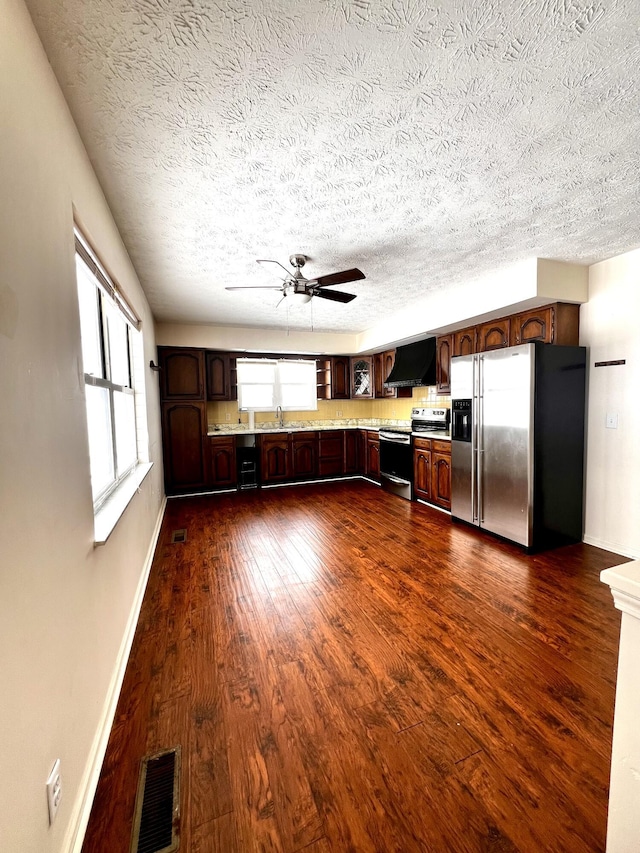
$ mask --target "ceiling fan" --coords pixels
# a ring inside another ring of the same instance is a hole
[[[285,274],[285,278],[278,270],[278,274],[282,279],[282,284],[277,286],[233,286],[224,288],[229,291],[251,289],[278,290],[282,292],[283,298],[294,295],[300,302],[308,302],[315,296],[337,302],[347,303],[355,299],[357,295],[342,292],[325,290],[324,288],[364,279],[365,275],[359,269],[355,268],[321,276],[310,279],[305,278],[301,271],[307,260],[307,256],[300,254],[292,254],[288,260],[294,269],[293,273],[289,272],[284,266],[277,261],[269,260],[257,260],[262,264],[277,264]]]

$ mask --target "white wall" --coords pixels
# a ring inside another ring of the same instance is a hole
[[[156,341],[158,345],[203,347],[211,349],[273,352],[350,354],[357,352],[357,336],[349,334],[325,333],[237,327],[191,324],[157,323],[156,328]]]
[[[640,416],[640,249],[592,266],[589,272],[589,302],[581,307],[580,321],[581,325],[580,342],[589,348],[587,458],[586,473],[585,542],[628,556],[640,557],[640,442],[637,435]],[[606,429],[606,414],[617,414],[618,429]],[[594,362],[620,360],[627,362],[622,366],[594,367]]]
[[[150,456],[154,466],[105,547],[93,548],[93,525],[73,249],[73,205],[108,266],[143,318],[147,361],[156,355],[151,314],[22,0],[0,0],[0,347],[0,651],[2,682],[0,705],[0,849],[14,853],[50,853],[66,850],[103,717],[114,671],[163,502],[157,380],[147,372]],[[56,757],[61,759],[63,798],[56,822],[49,828],[44,784]]]
[[[379,325],[367,330],[358,337],[358,351],[373,351],[398,342],[418,339],[428,333],[440,334],[557,301],[581,303],[587,301],[587,267],[532,257],[489,273],[456,286],[439,290],[418,301],[412,301],[409,305],[388,317]]]
[[[216,349],[353,354],[378,351],[390,346],[422,338],[429,334],[441,333],[556,301],[581,303],[587,300],[588,267],[536,258],[530,258],[454,288],[438,291],[389,316],[381,323],[359,334],[334,334],[298,331],[288,332],[268,329],[221,327],[210,325],[161,323],[156,326],[157,345],[207,347]]]

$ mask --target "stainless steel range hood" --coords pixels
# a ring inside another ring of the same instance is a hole
[[[436,340],[434,336],[408,345],[399,346],[396,351],[394,366],[384,385],[391,388],[436,385]]]

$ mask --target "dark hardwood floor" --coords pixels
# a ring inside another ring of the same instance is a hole
[[[617,555],[579,544],[535,556],[450,520],[444,513],[388,495],[365,482],[355,481],[169,501],[83,849],[85,853],[128,852],[140,759],[146,754],[179,744],[182,749],[181,850],[190,853],[373,851],[576,853],[604,851],[619,618],[607,587],[599,582],[599,570],[625,561]],[[171,544],[172,530],[187,529],[187,543]]]

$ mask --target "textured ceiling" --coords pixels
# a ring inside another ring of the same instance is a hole
[[[286,264],[292,252],[308,254],[307,277],[359,266],[367,280],[339,288],[359,295],[349,306],[313,299],[313,325],[316,330],[360,331],[382,322],[388,314],[435,289],[460,283],[475,275],[532,255],[587,264],[640,246],[640,4],[635,0],[513,0],[445,2],[348,0],[27,0],[27,4],[86,146],[157,320],[309,329],[311,306],[288,311],[276,291],[225,292],[225,285],[278,284],[254,259],[272,258]]]

